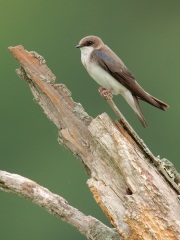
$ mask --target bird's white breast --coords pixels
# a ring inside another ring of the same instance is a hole
[[[124,95],[128,90],[107,72],[96,63],[97,62],[91,61],[90,56],[94,48],[89,46],[87,47],[85,47],[81,48],[81,59],[82,63],[87,70],[90,76],[101,86],[106,89],[112,89],[112,94],[116,94],[114,95],[120,94]]]
[[[85,68],[87,68],[88,63],[90,60],[90,56],[92,52],[94,49],[93,47],[89,46],[90,47],[86,47],[80,48],[81,52],[81,61]]]

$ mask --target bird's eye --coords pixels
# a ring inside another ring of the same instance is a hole
[[[88,41],[87,44],[89,46],[93,44],[93,42],[92,41]]]

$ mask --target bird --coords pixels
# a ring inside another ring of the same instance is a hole
[[[84,66],[91,77],[101,86],[99,89],[100,92],[104,91],[108,92],[113,95],[122,95],[126,101],[134,111],[139,119],[143,126],[143,127],[147,127],[147,124],[142,112],[139,102],[140,99],[162,110],[166,110],[169,106],[165,103],[158,99],[152,96],[143,89],[138,83],[133,75],[118,56],[106,45],[104,43],[100,38],[96,36],[90,35],[82,38],[76,48],[79,48],[81,51],[81,61]]]

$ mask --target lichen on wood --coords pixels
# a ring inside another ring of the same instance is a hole
[[[129,131],[122,121],[113,122],[108,115],[104,113],[98,116],[94,119],[88,115],[80,104],[73,101],[70,91],[62,84],[59,85],[55,84],[55,77],[46,65],[39,59],[38,55],[27,51],[21,46],[9,48],[14,57],[20,62],[22,71],[17,72],[21,78],[25,79],[29,85],[33,95],[48,117],[57,126],[59,135],[59,142],[71,151],[83,164],[89,175],[88,185],[96,201],[102,209],[122,239],[142,239],[146,240],[151,239],[159,240],[180,239],[180,206],[176,195],[180,191],[177,183],[173,186],[168,183],[155,165],[160,165],[158,161],[135,134],[133,128]],[[152,158],[157,164],[152,164]]]

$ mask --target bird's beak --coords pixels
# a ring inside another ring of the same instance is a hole
[[[76,48],[80,48],[84,46],[80,44],[79,43],[76,47]]]

